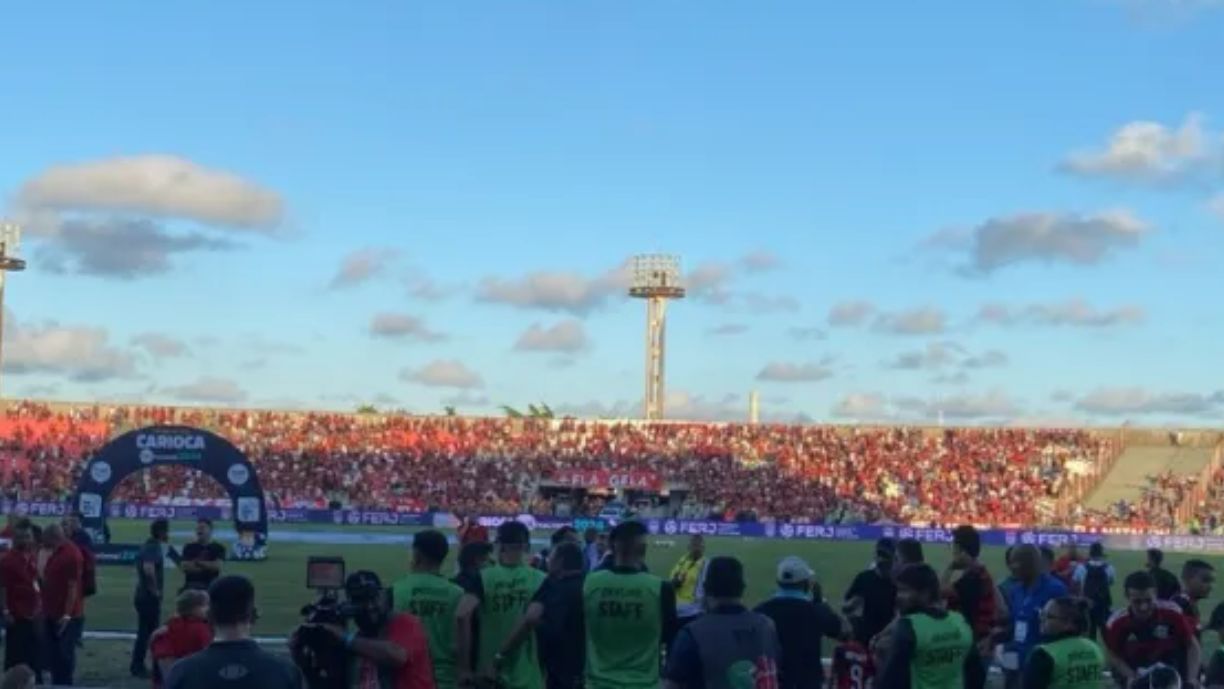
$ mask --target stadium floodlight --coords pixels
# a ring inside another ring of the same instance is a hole
[[[24,271],[27,262],[17,257],[20,242],[21,228],[17,223],[0,221],[0,368],[2,368],[3,356],[2,356],[4,304],[4,291],[7,273]]]
[[[646,254],[633,257],[633,280],[629,292],[630,297],[646,300],[647,306],[645,389],[644,404],[644,415],[647,420],[661,420],[664,416],[665,386],[665,351],[666,307],[668,300],[685,298],[686,291],[682,284],[679,258],[673,255]]]

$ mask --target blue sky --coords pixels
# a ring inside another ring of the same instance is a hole
[[[1213,424],[1224,410],[1218,343],[1224,340],[1219,264],[1224,243],[1224,93],[1219,89],[1224,11],[1212,2],[1061,0],[1018,3],[774,3],[571,3],[217,3],[190,8],[123,2],[87,7],[41,3],[8,10],[7,53],[0,67],[3,214],[22,223],[29,270],[7,282],[5,395],[349,409],[360,401],[430,413],[451,402],[469,414],[540,400],[580,414],[636,414],[641,400],[643,305],[623,298],[623,261],[640,251],[678,253],[689,276],[692,297],[670,309],[668,379],[673,416],[742,419],[754,389],[767,419],[904,420]]]

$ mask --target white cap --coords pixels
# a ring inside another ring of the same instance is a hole
[[[777,582],[783,584],[791,584],[809,581],[813,577],[815,573],[807,563],[802,559],[796,556],[789,556],[780,561],[777,570]]]

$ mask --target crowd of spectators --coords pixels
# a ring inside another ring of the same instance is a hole
[[[339,505],[411,510],[428,508],[509,513],[551,509],[538,488],[559,470],[634,472],[654,475],[685,500],[669,500],[672,511],[826,523],[901,522],[1024,524],[1046,520],[1071,467],[1097,462],[1112,450],[1110,440],[1079,430],[871,428],[771,425],[655,423],[344,414],[193,410],[140,407],[96,407],[55,410],[32,404],[11,405],[0,421],[0,453],[8,498],[62,499],[70,494],[87,457],[117,433],[157,422],[205,427],[230,440],[249,456],[271,501],[279,507]],[[157,502],[223,500],[221,487],[195,473],[164,465],[127,478],[114,498]]]
[[[1171,530],[1178,525],[1177,513],[1189,491],[1198,480],[1198,476],[1174,474],[1171,470],[1158,474],[1145,476],[1145,483],[1137,500],[1120,500],[1104,510],[1091,510],[1081,507],[1073,514],[1072,522],[1077,525],[1092,528],[1126,528],[1136,530]]]

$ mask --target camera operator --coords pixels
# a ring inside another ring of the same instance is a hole
[[[392,613],[389,600],[378,576],[371,571],[357,571],[346,579],[344,591],[357,628],[353,631],[337,625],[322,625],[343,643],[349,654],[349,686],[359,689],[369,687],[387,687],[395,689],[434,689],[435,685],[427,639],[423,626],[413,615],[405,613]]]

